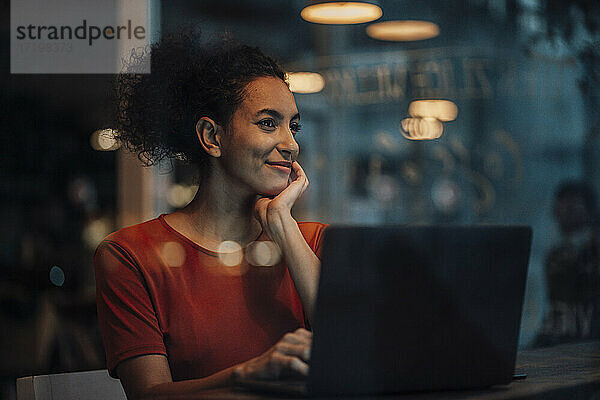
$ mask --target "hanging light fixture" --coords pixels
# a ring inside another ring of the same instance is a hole
[[[400,126],[400,133],[406,138],[412,140],[433,140],[439,138],[443,132],[443,124],[435,118],[427,117],[422,118],[420,117],[409,117],[402,120]]]
[[[381,8],[373,1],[322,1],[318,0],[313,2],[301,11],[301,17],[307,21],[322,24],[356,24],[370,22],[379,19],[383,14]]]
[[[318,73],[312,72],[292,72],[287,74],[287,81],[288,81],[290,90],[295,93],[315,93],[319,92],[323,89],[325,85],[325,81],[322,75]]]
[[[387,41],[413,41],[429,39],[438,36],[440,31],[438,25],[432,22],[419,20],[396,20],[392,21],[388,21],[371,24],[366,28],[367,35],[375,39]]]
[[[440,121],[448,122],[456,119],[458,112],[456,104],[448,100],[433,99],[429,100],[417,100],[410,103],[409,108],[409,113],[412,117],[429,118],[434,118]]]
[[[400,125],[400,132],[406,138],[412,140],[433,140],[439,138],[443,132],[443,126],[442,122],[452,121],[456,119],[458,112],[457,106],[449,100],[433,99],[429,100],[417,100],[410,103],[409,108],[410,117],[403,119]]]

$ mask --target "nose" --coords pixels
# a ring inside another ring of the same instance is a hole
[[[282,129],[282,137],[277,147],[282,154],[286,156],[286,159],[292,160],[296,160],[299,153],[299,146],[290,128]]]

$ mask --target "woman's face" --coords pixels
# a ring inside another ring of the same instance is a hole
[[[222,140],[222,149],[219,161],[227,175],[232,179],[233,183],[247,189],[253,193],[270,196],[277,195],[287,187],[291,171],[291,162],[297,159],[299,148],[294,136],[300,128],[299,115],[293,95],[283,81],[274,77],[260,77],[246,85],[246,97],[234,113],[227,131]]]

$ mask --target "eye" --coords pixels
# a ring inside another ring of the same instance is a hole
[[[272,129],[276,128],[276,124],[274,120],[270,118],[266,119],[264,119],[259,121],[257,124],[260,127],[266,130],[274,130]]]
[[[292,122],[290,125],[290,129],[294,135],[301,131],[302,127],[302,125],[298,122]]]

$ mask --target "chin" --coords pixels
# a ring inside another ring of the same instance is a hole
[[[285,185],[273,186],[266,188],[261,188],[258,192],[260,195],[268,197],[272,197],[276,196],[284,190],[287,186],[287,184],[283,184]]]

